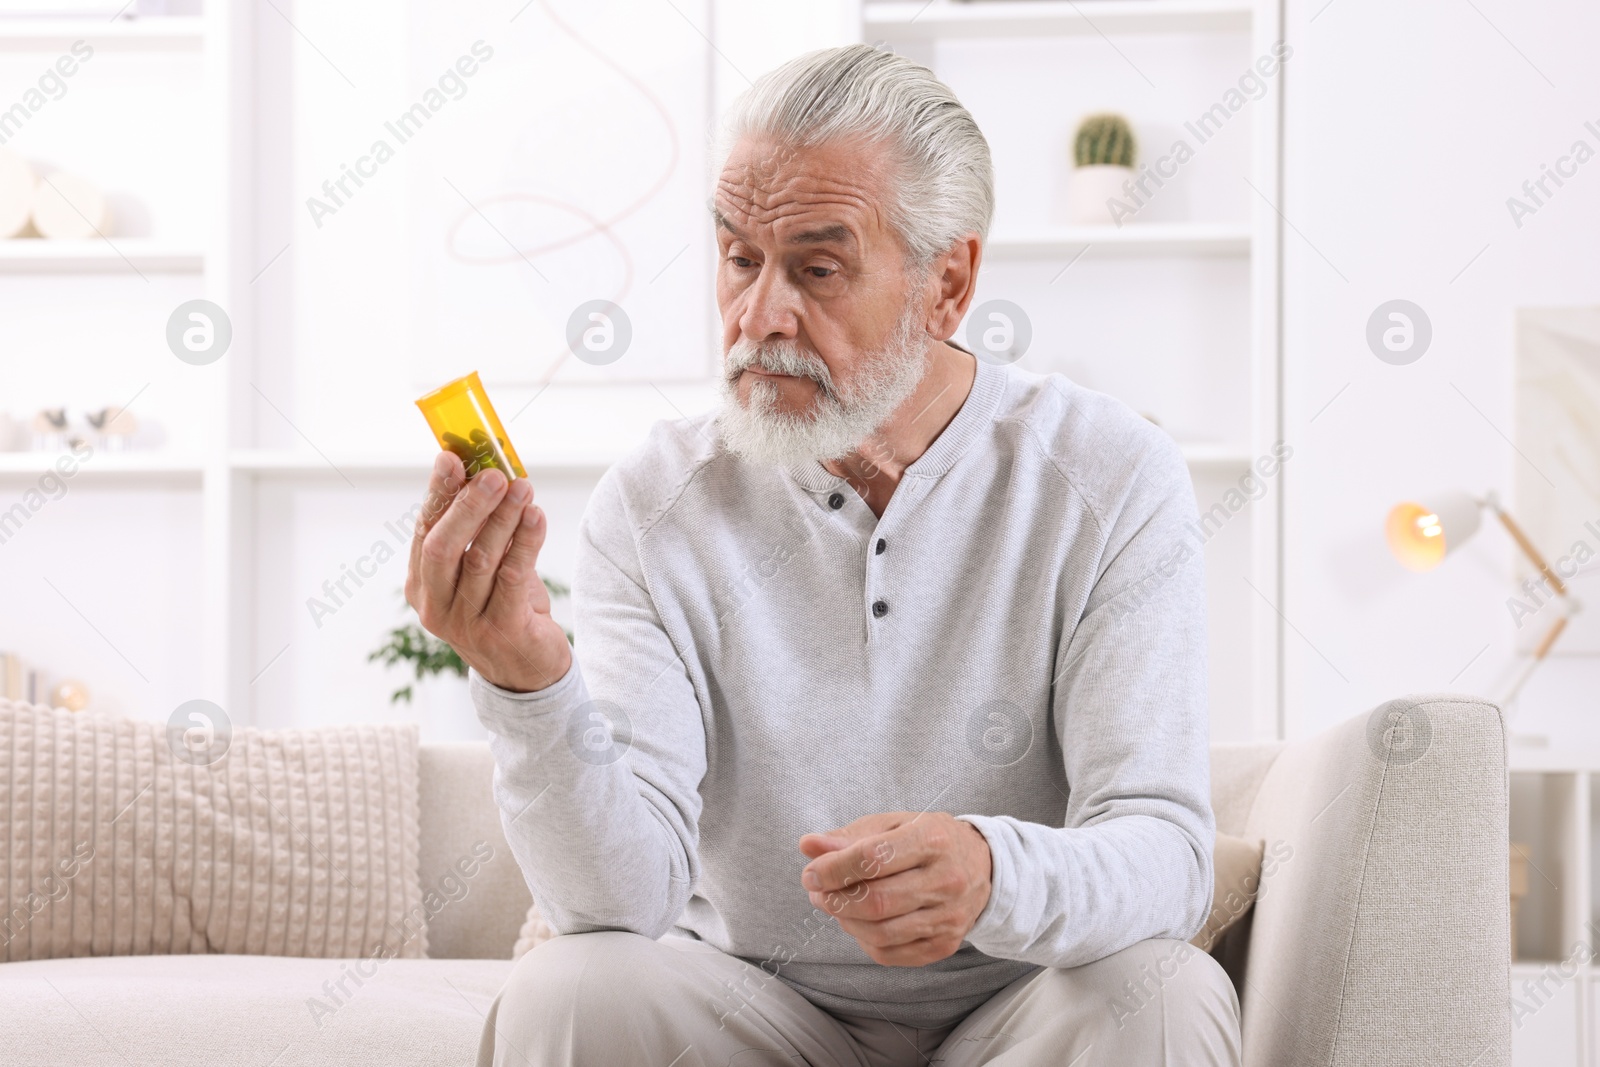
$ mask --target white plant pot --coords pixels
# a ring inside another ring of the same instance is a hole
[[[1109,201],[1115,199],[1129,204],[1123,185],[1134,177],[1134,169],[1113,165],[1088,165],[1077,167],[1071,172],[1067,189],[1066,206],[1069,223],[1075,225],[1112,225],[1115,221],[1108,206]]]

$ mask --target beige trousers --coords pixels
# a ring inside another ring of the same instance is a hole
[[[1235,1067],[1240,1063],[1238,1005],[1232,983],[1212,957],[1180,941],[1144,941],[1092,964],[1070,969],[1047,968],[1018,980],[954,1024],[930,1030],[895,1025],[880,1017],[830,1014],[760,969],[704,943],[671,935],[656,941],[620,931],[557,936],[520,959],[487,1015],[478,1061],[479,1067],[887,1067],[934,1064],[944,1067],[1169,1067],[1196,1065]],[[729,990],[743,991],[735,1002]]]

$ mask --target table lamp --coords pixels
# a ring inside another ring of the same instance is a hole
[[[1386,539],[1392,553],[1401,564],[1416,572],[1430,571],[1477,532],[1484,509],[1494,513],[1526,558],[1530,561],[1563,609],[1539,640],[1527,665],[1520,671],[1498,704],[1508,707],[1543,660],[1581,606],[1559,574],[1549,564],[1509,513],[1502,507],[1493,491],[1480,498],[1465,491],[1456,490],[1436,494],[1421,502],[1408,501],[1397,504],[1389,512],[1386,523]]]

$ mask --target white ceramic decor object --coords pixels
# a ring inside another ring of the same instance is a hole
[[[1071,173],[1067,189],[1066,206],[1069,222],[1074,225],[1110,225],[1116,222],[1108,206],[1109,200],[1116,199],[1128,204],[1123,185],[1135,176],[1132,168],[1105,164],[1094,164],[1076,167]],[[1125,212],[1120,222],[1126,223],[1128,218]]]
[[[36,178],[30,165],[19,155],[10,149],[0,148],[0,239],[16,236],[25,228],[29,220],[35,197]]]
[[[102,190],[87,180],[65,172],[58,171],[44,176],[37,186],[32,214],[34,226],[43,237],[54,239],[85,239],[105,235],[110,223],[108,202]]]

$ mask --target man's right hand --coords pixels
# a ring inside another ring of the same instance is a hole
[[[486,680],[509,691],[528,692],[544,689],[563,677],[571,664],[571,650],[562,627],[552,617],[550,599],[535,567],[548,530],[545,513],[533,503],[532,485],[524,478],[509,483],[499,469],[486,469],[467,483],[461,459],[447,450],[436,458],[425,505],[412,541],[405,593],[425,629],[447,643]]]

